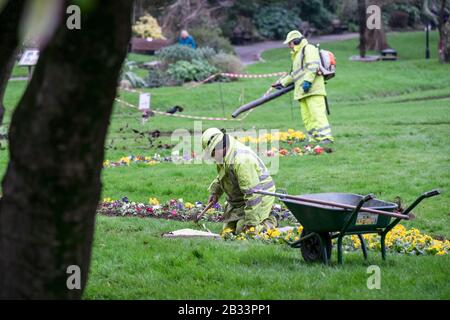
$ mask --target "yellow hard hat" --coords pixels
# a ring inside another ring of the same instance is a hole
[[[201,142],[202,140],[202,148],[205,152],[205,156],[206,155],[210,156],[212,152],[218,143],[222,141],[223,137],[223,135],[222,131],[217,128],[208,128],[202,135]]]
[[[287,34],[286,39],[283,43],[283,44],[287,44],[291,42],[291,41],[295,39],[302,38],[303,36],[300,31],[296,30],[292,30]]]

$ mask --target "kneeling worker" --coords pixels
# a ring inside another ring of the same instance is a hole
[[[217,203],[222,194],[225,193],[227,197],[227,201],[224,212],[225,222],[223,230],[230,230],[237,234],[244,232],[253,227],[256,232],[275,228],[277,225],[277,220],[275,216],[271,215],[271,209],[274,202],[274,197],[254,193],[255,190],[262,190],[274,192],[275,188],[274,182],[262,160],[248,147],[227,134],[222,133],[218,128],[209,128],[202,134],[202,146],[205,156],[214,159],[217,167],[218,175],[211,184],[209,188],[210,195],[209,199],[209,203]]]

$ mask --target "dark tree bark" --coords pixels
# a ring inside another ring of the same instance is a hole
[[[366,0],[358,0],[359,29],[360,41],[359,45],[360,55],[363,59],[366,55],[366,50],[380,51],[385,49],[389,47],[387,41],[385,32],[381,24],[381,29],[377,29],[369,30],[367,27],[367,5]],[[371,4],[375,4],[381,7],[384,3],[384,1],[379,0],[377,1],[372,1]]]
[[[26,1],[27,0],[15,0],[13,1],[9,1],[0,13],[0,125],[2,125],[5,110],[3,100],[9,78],[15,62],[15,55],[18,44],[18,27],[20,20]]]
[[[383,29],[377,30],[379,29],[375,29],[371,30],[366,30],[366,37],[367,41],[366,48],[367,50],[380,51],[389,48],[389,45],[388,45],[385,31]]]
[[[358,5],[359,27],[359,45],[360,57],[363,58],[366,56],[366,1],[364,0],[358,0]]]
[[[134,24],[140,17],[144,15],[145,10],[144,9],[144,1],[142,0],[135,0],[133,6],[132,17],[132,23]]]
[[[438,26],[440,38],[439,39],[439,58],[442,63],[446,63],[450,62],[450,21],[445,21],[446,5],[446,0],[441,0],[441,5],[439,19],[439,24]]]
[[[100,176],[104,154],[104,144],[121,66],[125,57],[131,31],[132,0],[100,0],[95,7],[81,12],[81,30],[69,30],[65,25],[65,18],[41,55],[32,79],[13,115],[9,133],[10,160],[3,182],[3,198],[0,204],[0,298],[40,298],[79,299],[86,285],[89,268],[96,210],[100,195],[101,185]],[[81,290],[69,290],[65,284],[68,278],[67,267],[75,264],[81,268]]]
[[[450,61],[450,20],[449,20],[444,24],[443,29],[443,41],[441,53],[441,62],[444,63],[449,63]]]

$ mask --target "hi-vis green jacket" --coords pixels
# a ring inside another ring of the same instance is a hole
[[[326,96],[325,85],[323,76],[316,75],[320,64],[319,49],[313,45],[309,45],[307,40],[303,39],[299,45],[295,46],[291,52],[291,56],[293,64],[291,73],[280,79],[280,83],[285,87],[295,81],[294,100],[299,100],[306,97],[314,95],[319,95]],[[302,86],[303,81],[307,81],[313,83],[308,93],[304,93]],[[304,47],[305,58],[303,60],[302,53]],[[303,61],[303,68],[302,67],[302,59]]]
[[[230,136],[230,145],[226,155],[222,164],[217,164],[218,175],[211,184],[208,191],[219,198],[224,192],[227,196],[227,207],[224,216],[226,222],[244,219],[244,225],[251,226],[255,226],[261,223],[265,219],[269,217],[274,199],[273,197],[253,193],[253,191],[259,189],[274,192],[275,188],[274,182],[262,160],[248,147]]]

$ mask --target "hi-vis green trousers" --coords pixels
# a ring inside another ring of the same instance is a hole
[[[325,97],[321,95],[311,95],[313,96],[308,96],[300,100],[301,115],[309,138],[310,142],[319,142],[325,139],[329,139],[330,141],[334,141],[334,138],[332,137],[331,128],[327,119],[326,110]]]

